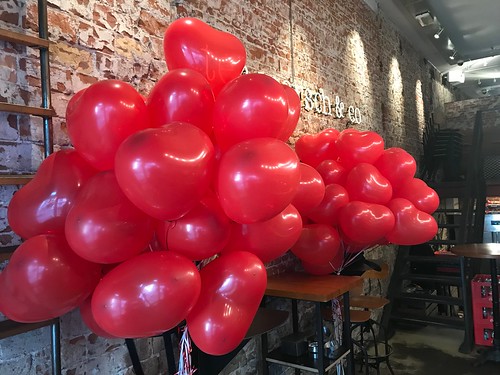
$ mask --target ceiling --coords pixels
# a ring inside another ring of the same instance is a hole
[[[486,96],[500,95],[500,0],[364,0],[374,11],[379,7],[382,12],[427,60],[437,68],[446,78],[450,77],[450,84],[461,90],[467,97],[474,98]],[[453,74],[461,76],[463,72],[464,83],[453,82]],[[433,35],[443,28],[438,40]],[[418,23],[420,17],[425,26]],[[454,59],[449,58],[454,55]]]

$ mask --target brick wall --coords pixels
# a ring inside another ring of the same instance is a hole
[[[483,125],[485,128],[490,127],[495,127],[500,128],[500,96],[490,96],[482,98],[464,100],[447,103],[445,104],[446,122],[444,125],[446,128],[461,129],[466,129],[470,130],[474,127],[476,112],[479,111],[485,111],[483,118]]]
[[[134,0],[50,0],[49,5],[49,20],[52,102],[57,115],[53,120],[54,137],[56,149],[69,145],[64,116],[67,103],[75,92],[99,80],[115,78],[129,82],[145,95],[166,71],[162,48],[162,35],[168,24],[182,16],[198,17],[215,27],[232,33],[242,40],[248,52],[247,68],[251,72],[262,72],[294,85],[298,89],[322,90],[333,102],[336,95],[348,106],[358,107],[362,117],[361,124],[351,124],[347,117],[340,119],[304,110],[291,143],[304,133],[313,133],[330,126],[340,130],[350,126],[379,132],[385,139],[387,147],[398,146],[405,148],[417,158],[421,151],[421,137],[426,118],[431,114],[442,115],[444,102],[453,101],[453,93],[439,83],[439,76],[381,14],[375,14],[362,0],[306,0],[302,1],[266,0],[189,0],[176,7],[172,1]],[[106,340],[96,337],[83,326],[77,311],[62,317],[63,374],[131,374],[130,362],[122,340]],[[41,122],[36,118],[0,113],[0,173],[34,172],[43,158]],[[0,41],[0,100],[20,104],[40,105],[40,98],[37,51]],[[0,341],[0,374],[50,374],[48,329],[41,330]],[[2,0],[0,4],[0,27],[15,30],[26,28],[31,34],[37,31],[37,1]],[[138,340],[139,353],[149,374],[156,374],[166,369],[159,339]],[[0,244],[4,246],[20,243],[6,222],[6,207],[17,187],[0,187]],[[227,369],[224,374],[255,374],[256,350],[252,341]],[[270,265],[269,272],[276,272],[295,264],[293,256],[288,255]],[[394,257],[394,251],[376,253],[391,262]],[[289,327],[279,330],[280,336],[289,333]],[[307,321],[308,306],[303,306],[304,316]],[[280,373],[283,368],[273,368],[273,373]],[[269,340],[276,346],[278,340],[274,337]]]

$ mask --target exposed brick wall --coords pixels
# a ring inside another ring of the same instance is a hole
[[[356,128],[377,131],[384,137],[387,146],[401,146],[417,157],[421,151],[421,136],[425,120],[431,113],[442,115],[444,102],[453,101],[453,93],[433,78],[439,76],[381,14],[376,14],[361,0],[315,0],[291,1],[291,12],[288,1],[262,0],[189,0],[176,7],[169,1],[141,0],[50,0],[49,5],[49,20],[52,102],[57,115],[53,120],[55,149],[69,145],[64,116],[67,103],[75,92],[99,80],[115,78],[129,82],[145,96],[167,69],[163,59],[162,38],[165,28],[178,17],[189,16],[198,17],[215,27],[232,33],[241,39],[248,52],[248,71],[266,73],[281,81],[313,90],[322,88],[332,101],[337,94],[346,104],[359,107],[363,121]],[[83,326],[76,311],[62,318],[63,374],[131,374],[130,362],[122,341],[97,338]],[[42,157],[42,135],[40,119],[0,113],[0,173],[36,171]],[[37,50],[0,42],[0,101],[22,104],[40,105],[40,97]],[[44,374],[50,372],[48,330],[43,330],[0,341],[0,374]],[[25,28],[34,35],[37,31],[37,1],[2,0],[0,4],[0,27],[15,30]],[[297,130],[291,140],[292,144],[301,134],[316,132],[327,127],[343,129],[351,125],[346,118],[340,119],[303,110]],[[138,340],[139,351],[148,374],[156,374],[166,369],[159,339]],[[0,242],[2,246],[20,243],[6,222],[6,207],[16,187],[0,187]],[[225,374],[255,374],[255,342],[251,342],[226,370]],[[269,272],[276,272],[295,265],[293,256],[288,255],[270,265]],[[307,321],[310,308],[303,305],[303,321]],[[391,262],[394,256],[392,252],[379,255]],[[281,336],[290,332],[289,325],[279,330]],[[277,336],[270,339],[271,345],[277,345]],[[271,372],[280,373],[285,369],[276,367]]]
[[[474,127],[476,112],[481,111],[485,111],[483,118],[483,127],[495,127],[500,128],[500,96],[491,96],[488,97],[451,102],[445,104],[446,121],[445,126],[447,128],[460,129],[471,129]]]

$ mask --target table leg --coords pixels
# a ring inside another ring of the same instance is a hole
[[[325,370],[324,361],[324,343],[323,326],[323,322],[321,310],[321,305],[320,301],[315,303],[316,323],[316,339],[318,343],[318,362],[317,360],[318,366],[318,372],[320,375],[324,374],[324,368]]]
[[[349,292],[343,293],[343,344],[350,352],[347,357],[347,375],[353,375],[354,355],[353,347],[352,345],[351,332],[350,311]]]

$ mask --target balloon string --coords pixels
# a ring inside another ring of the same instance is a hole
[[[175,375],[191,375],[195,373],[197,369],[193,368],[191,361],[191,351],[192,353],[191,341],[189,337],[188,329],[186,325],[179,344],[180,353],[179,354],[179,364],[178,371]]]

